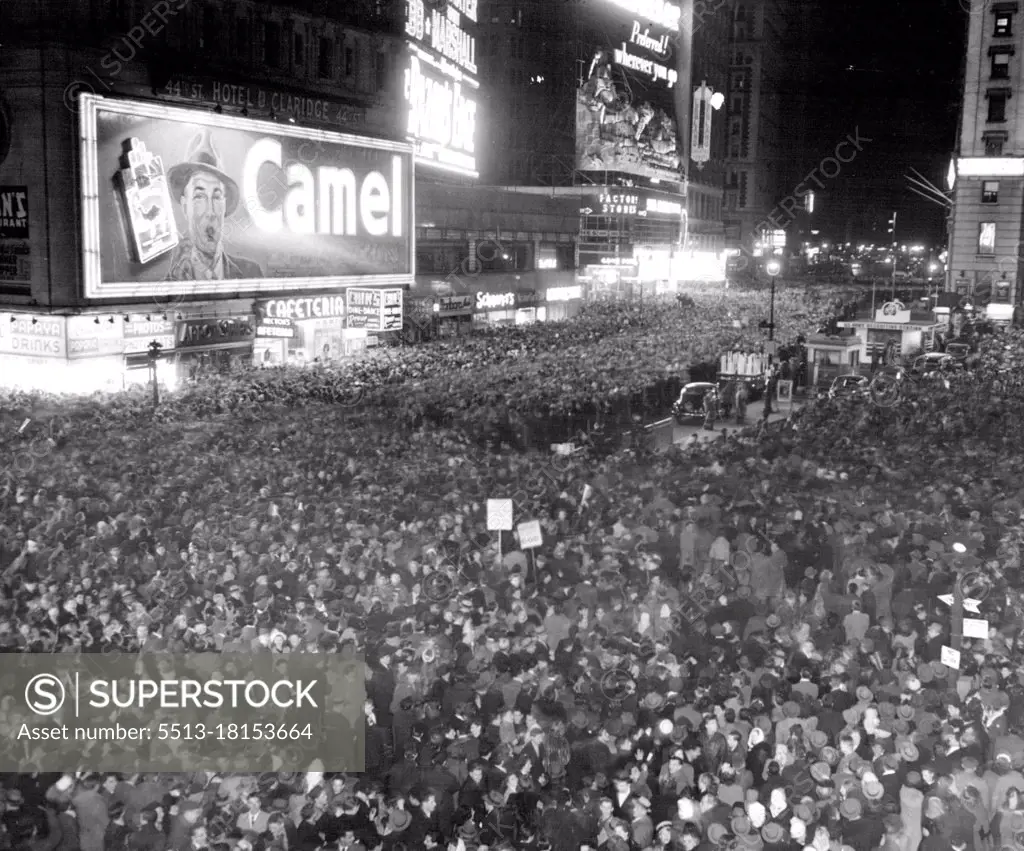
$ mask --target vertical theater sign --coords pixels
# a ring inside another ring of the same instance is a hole
[[[475,143],[479,88],[476,52],[477,0],[451,0],[441,8],[426,0],[406,0],[406,69],[404,75],[404,94],[407,111],[407,137],[415,143],[417,164],[473,177],[478,177]]]
[[[95,299],[179,295],[195,297],[297,291],[360,285],[406,285],[412,282],[414,266],[412,187],[414,182],[413,145],[135,101],[113,101],[87,94],[81,98],[81,160],[85,297]]]

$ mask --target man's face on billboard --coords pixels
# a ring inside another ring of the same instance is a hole
[[[226,195],[223,181],[208,172],[199,171],[192,175],[185,187],[181,201],[184,211],[191,239],[198,250],[205,254],[212,256],[216,254],[221,242],[226,208]]]

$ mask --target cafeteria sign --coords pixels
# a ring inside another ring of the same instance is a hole
[[[349,288],[347,292],[347,324],[348,328],[363,329],[374,332],[401,330],[403,318],[403,290],[391,289]]]

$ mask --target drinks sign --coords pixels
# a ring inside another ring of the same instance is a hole
[[[83,248],[85,295],[89,298],[220,295],[224,297],[361,284],[411,284],[413,273],[412,145],[144,102],[113,101],[87,94],[80,100],[82,128]]]

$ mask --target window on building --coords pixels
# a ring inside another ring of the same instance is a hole
[[[293,38],[293,64],[298,69],[304,69],[306,62],[306,47],[304,35],[300,33],[294,33]]]
[[[991,58],[991,79],[1009,79],[1009,62],[1010,56],[1006,53],[996,53]]]
[[[129,0],[110,0],[107,6],[109,20],[112,24],[126,28],[129,26]]]
[[[1010,285],[1008,281],[1002,280],[996,282],[992,292],[992,301],[998,303],[1010,303]]]
[[[998,12],[995,16],[993,35],[997,37],[1008,37],[1012,36],[1012,13],[1008,12]]]
[[[379,51],[375,55],[375,82],[377,91],[384,91],[387,87],[388,77],[387,73],[388,69],[387,54]]]
[[[354,47],[346,47],[344,51],[344,75],[347,77],[352,77],[355,73],[355,52]]]
[[[218,49],[221,43],[220,36],[220,31],[217,10],[211,6],[203,5],[200,10],[201,19],[199,39],[201,50],[210,51]]]
[[[1006,106],[1008,98],[1008,93],[1002,92],[991,92],[988,96],[988,104],[987,121],[991,123],[1006,121]]]
[[[985,148],[985,156],[996,157],[1002,156],[1003,146],[1007,138],[1007,134],[987,133],[983,135],[983,141]]]
[[[266,65],[272,68],[279,68],[281,65],[281,27],[279,23],[270,21],[264,23],[264,61]]]
[[[991,204],[998,203],[999,181],[983,181],[982,186],[982,203]]]
[[[980,255],[995,255],[996,227],[996,222],[981,222],[979,226],[978,249],[977,253]]]
[[[467,245],[455,245],[451,244],[430,246],[422,246],[417,243],[416,258],[416,274],[424,274],[447,275],[463,267],[464,263],[470,258]]]
[[[332,39],[323,37],[319,39],[318,64],[318,76],[322,79],[332,79],[334,75],[333,72],[333,65],[335,44]]]
[[[478,256],[485,253],[486,257],[480,256],[480,269],[485,272],[511,272],[519,270],[527,270],[532,259],[532,251],[530,246],[522,245],[504,245],[501,251],[478,251]]]
[[[235,24],[235,52],[238,57],[248,62],[251,57],[251,47],[250,24],[248,18],[237,18]]]

